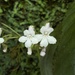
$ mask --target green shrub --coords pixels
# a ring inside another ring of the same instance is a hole
[[[18,38],[22,35],[23,35],[23,31],[29,27],[27,26],[33,25],[36,29],[36,33],[38,33],[41,26],[43,26],[46,22],[50,22],[52,27],[55,28],[56,28],[59,24],[61,28],[61,25],[60,25],[68,8],[73,1],[74,0],[65,0],[67,1],[63,0],[0,0],[0,27],[3,29],[2,36],[5,40],[5,41],[2,45],[0,49],[0,75],[40,75],[40,69],[39,60],[39,53],[38,46],[36,46],[34,46],[33,50],[34,50],[32,55],[30,56],[28,56],[26,52],[27,52],[27,50],[24,46],[24,45],[18,42]],[[7,53],[3,53],[2,49],[7,48]],[[50,68],[45,68],[44,70],[42,69],[44,71],[41,71],[41,72],[46,71],[48,70],[49,73],[50,69],[49,71]],[[43,75],[51,75],[50,73],[48,74],[44,73]],[[42,65],[41,65],[43,68],[43,64],[45,64],[46,67],[46,64],[44,63],[42,61]],[[62,75],[58,73],[57,73],[56,75]],[[47,59],[49,55],[48,53],[48,56],[45,58]],[[48,60],[47,65],[48,64],[50,60]],[[60,34],[56,33],[59,34],[55,36],[57,36]],[[57,57],[56,60],[58,60]],[[37,47],[37,51],[36,48],[36,47]],[[43,61],[43,59],[41,60]],[[46,61],[45,59],[44,61]],[[55,63],[54,64],[55,66]]]

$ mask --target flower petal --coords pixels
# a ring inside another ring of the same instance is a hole
[[[43,47],[47,47],[48,46],[48,42],[46,38],[43,38],[41,42],[40,41],[40,46]]]
[[[24,43],[27,39],[27,37],[23,36],[22,35],[19,39],[19,43],[20,42]]]
[[[48,34],[48,35],[55,30],[51,27],[50,28],[50,23],[46,23],[46,25],[41,27],[43,28],[40,29],[40,31],[43,35],[46,31]]]
[[[50,28],[47,29],[48,34],[49,34],[54,31],[54,29],[50,27]]]
[[[4,42],[4,39],[2,38],[0,38],[0,44]]]
[[[31,48],[28,48],[27,54],[30,55],[32,54],[32,52]]]
[[[31,47],[32,44],[29,38],[25,43],[25,47],[27,48]]]
[[[48,28],[50,27],[50,23],[46,23],[45,27]]]
[[[35,35],[35,31],[30,31],[30,33],[33,37]]]
[[[46,29],[45,26],[42,26],[40,30],[40,31],[43,35]]]
[[[32,36],[36,35],[35,34],[34,27],[33,26],[29,26],[29,31]]]
[[[49,34],[55,30],[51,27],[50,28],[50,23],[46,23],[45,28],[46,26],[46,30],[48,33]]]
[[[34,36],[38,39],[38,43],[39,42],[42,40],[43,36],[41,34],[38,34]]]
[[[29,31],[30,30],[24,30],[24,35],[26,36],[30,34]]]
[[[29,31],[34,31],[34,26],[29,26]]]
[[[57,41],[56,38],[55,38],[52,36],[48,36],[47,38],[49,43],[52,44],[56,44]]]
[[[38,39],[36,38],[32,38],[31,40],[33,44],[37,44],[38,43]]]
[[[46,23],[46,25],[41,27],[40,31],[43,35],[45,31],[46,32],[49,28],[50,30],[50,25],[49,27],[50,23]]]

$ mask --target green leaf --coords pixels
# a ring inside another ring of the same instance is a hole
[[[3,11],[0,7],[0,13],[4,12]]]
[[[58,40],[56,45],[49,45],[48,49],[47,47],[47,52],[45,57],[41,57],[40,66],[41,64],[41,74],[44,75],[75,75],[75,2],[73,3],[72,4],[65,17],[62,23],[63,24],[58,26],[53,34],[54,37],[54,34],[57,39]],[[62,29],[62,33],[61,31]]]

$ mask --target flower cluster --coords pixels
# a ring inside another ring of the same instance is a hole
[[[40,29],[41,34],[37,34],[35,35],[34,27],[33,26],[29,26],[29,29],[28,30],[24,30],[24,36],[22,36],[19,38],[19,42],[24,43],[25,43],[25,47],[28,48],[27,54],[30,55],[32,54],[32,51],[31,46],[40,42],[40,47],[41,45],[42,49],[40,53],[41,56],[45,56],[46,52],[46,48],[48,45],[49,44],[56,44],[57,40],[52,36],[50,36],[50,33],[54,31],[55,30],[51,27],[50,26],[49,22],[48,24],[47,22],[45,26],[41,26],[43,27]]]
[[[24,30],[23,34],[24,32],[24,35],[19,38],[19,42],[24,43],[26,48],[28,48],[27,54],[30,55],[32,54],[32,48],[31,50],[32,45],[37,44],[40,42],[40,47],[41,45],[42,49],[40,53],[41,56],[45,56],[46,52],[46,48],[48,45],[49,44],[56,44],[57,41],[55,37],[51,36],[50,37],[50,33],[54,31],[54,30],[51,26],[50,28],[50,24],[48,23],[46,23],[46,25],[41,27],[40,32],[42,33],[40,34],[35,34],[34,27],[33,26],[29,26],[28,30]],[[1,36],[2,32],[2,28],[0,28],[0,46],[4,41],[4,40]],[[4,48],[3,52],[7,52],[7,48]]]

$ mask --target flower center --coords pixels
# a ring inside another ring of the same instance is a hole
[[[28,38],[31,38],[33,36],[30,34],[29,33]]]
[[[48,32],[46,31],[45,30],[44,35],[48,35]]]

